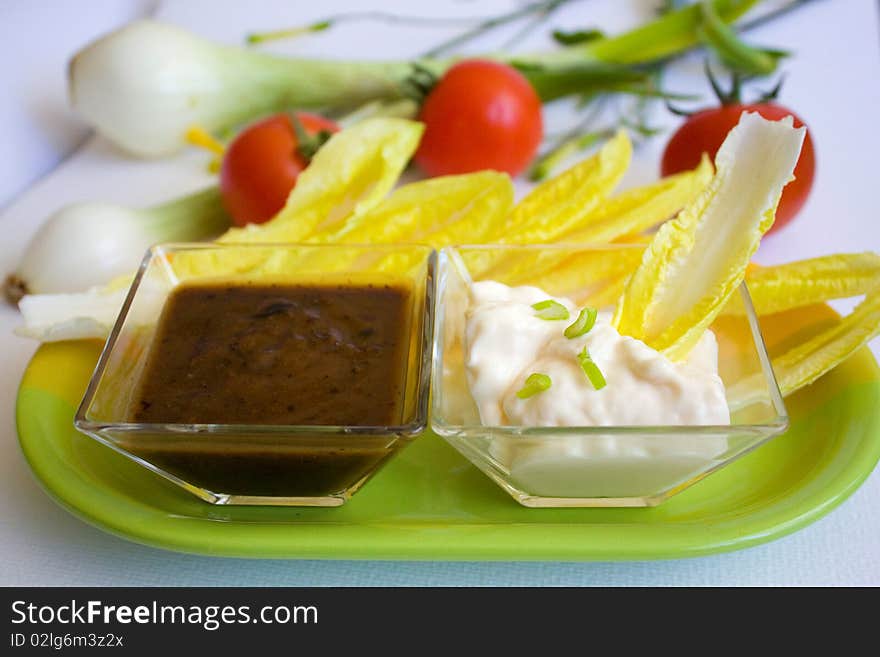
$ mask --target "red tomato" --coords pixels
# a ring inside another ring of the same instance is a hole
[[[299,145],[290,116],[285,114],[278,114],[252,124],[235,137],[225,151],[220,174],[220,186],[224,205],[237,226],[266,222],[281,210],[301,171],[307,166],[308,162],[297,150]],[[299,112],[295,115],[307,133],[313,135],[323,131],[335,132],[340,129],[334,122],[317,115]]]
[[[698,165],[703,151],[713,158],[727,134],[738,122],[742,111],[756,112],[768,120],[778,120],[790,115],[793,117],[795,128],[804,125],[803,121],[791,111],[784,107],[771,103],[754,104],[732,104],[704,110],[692,114],[674,134],[668,143],[663,155],[661,170],[663,176],[694,168]],[[811,137],[808,130],[794,174],[795,178],[785,186],[776,214],[776,218],[770,232],[782,227],[793,219],[805,202],[812,186],[815,169],[815,154]]]
[[[419,118],[425,125],[425,131],[415,157],[417,164],[430,176],[466,173],[486,169],[493,169],[515,175],[523,171],[533,158],[542,138],[541,101],[528,80],[514,68],[497,62],[485,60],[467,60],[454,65],[441,78],[425,99]]]

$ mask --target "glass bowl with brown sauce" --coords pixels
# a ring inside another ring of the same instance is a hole
[[[425,429],[427,422],[435,285],[436,252],[425,246],[175,244],[155,246],[145,256],[75,417],[76,428],[205,500],[217,504],[254,504],[340,506],[392,457]]]

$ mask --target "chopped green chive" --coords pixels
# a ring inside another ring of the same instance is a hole
[[[596,321],[598,309],[590,307],[586,307],[580,311],[576,321],[566,328],[564,332],[565,337],[572,339],[584,335],[592,329]]]
[[[597,365],[592,359],[586,347],[581,352],[577,354],[577,359],[583,371],[595,389],[599,390],[607,385],[605,378]]]
[[[533,304],[531,307],[537,311],[536,316],[545,320],[567,320],[570,316],[568,309],[560,303],[551,299],[550,299]]]
[[[551,387],[552,383],[551,379],[548,375],[540,373],[533,373],[526,378],[525,385],[516,394],[518,398],[525,399],[547,390]]]

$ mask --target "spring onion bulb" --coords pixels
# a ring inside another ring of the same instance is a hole
[[[70,100],[75,110],[100,133],[133,155],[148,157],[167,155],[183,147],[187,130],[196,124],[214,135],[260,115],[289,108],[354,107],[373,99],[400,96],[400,84],[413,70],[408,62],[353,62],[310,60],[280,57],[245,49],[214,44],[182,29],[155,21],[141,20],[129,24],[88,45],[73,57],[68,71]]]
[[[185,146],[185,132],[195,124],[216,135],[262,115],[287,109],[354,108],[372,100],[400,99],[414,70],[412,61],[347,61],[281,57],[249,49],[215,44],[177,27],[146,19],[132,22],[90,44],[76,54],[69,65],[69,89],[72,106],[96,130],[129,153],[147,158],[170,154]],[[651,85],[651,72],[632,66],[675,54],[698,44],[699,6],[685,6],[626,33],[546,53],[511,57],[510,63],[521,70],[545,101],[569,94],[626,90],[643,92]],[[731,21],[746,12],[756,0],[713,0],[713,8],[722,21]],[[421,59],[417,64],[434,74],[441,74],[451,60]]]
[[[133,209],[113,204],[90,202],[71,204],[54,213],[38,230],[28,245],[16,270],[7,277],[4,286],[5,297],[15,304],[25,294],[57,294],[83,291],[135,270],[148,248],[158,242],[192,241],[216,236],[230,224],[217,188],[209,188],[189,196],[147,209]]]

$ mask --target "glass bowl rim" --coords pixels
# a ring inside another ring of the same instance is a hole
[[[144,433],[172,436],[209,434],[235,436],[244,434],[253,435],[329,435],[348,436],[413,435],[424,431],[429,424],[432,357],[435,332],[435,301],[438,291],[439,252],[430,245],[414,243],[374,244],[314,244],[291,242],[268,243],[256,242],[225,242],[221,243],[199,242],[169,242],[153,245],[146,250],[105,344],[74,417],[74,425],[78,430],[88,433],[114,432],[135,434]],[[425,341],[418,359],[420,369],[413,421],[397,425],[295,425],[228,423],[142,423],[123,421],[96,421],[88,418],[87,413],[95,397],[103,375],[109,364],[110,356],[121,334],[123,325],[151,262],[170,251],[245,249],[291,249],[304,248],[320,250],[367,249],[383,251],[422,250],[426,256],[425,303],[422,331]]]
[[[771,363],[753,304],[745,280],[736,287],[743,300],[753,346],[758,357],[768,390],[769,399],[775,415],[769,421],[752,423],[720,425],[598,425],[554,427],[543,427],[508,425],[450,424],[437,420],[436,396],[432,396],[430,422],[431,430],[443,437],[465,437],[488,433],[526,438],[543,438],[560,439],[571,438],[573,434],[585,437],[614,434],[621,435],[688,436],[699,437],[728,436],[734,433],[749,433],[768,436],[777,435],[789,427],[790,419]],[[611,251],[647,248],[647,244],[618,244],[555,243],[551,244],[467,244],[442,247],[438,254],[438,281],[443,282],[448,253],[462,251],[508,250],[513,251]],[[432,392],[442,369],[442,340],[437,326],[435,326],[432,378]],[[443,295],[438,282],[438,291],[434,302],[439,306],[434,316],[441,318],[436,324],[445,323],[445,317],[439,310]]]

